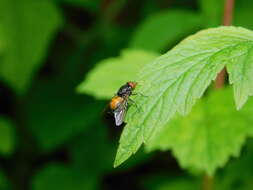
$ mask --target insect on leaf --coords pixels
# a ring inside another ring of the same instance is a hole
[[[94,96],[99,99],[107,99],[111,98],[121,85],[126,83],[130,79],[134,81],[136,79],[138,71],[146,64],[155,59],[158,55],[157,53],[149,52],[142,50],[124,50],[119,57],[105,59],[98,63],[96,67],[86,76],[86,78],[77,88],[78,92],[90,94]]]
[[[233,74],[230,81],[241,87],[241,99],[236,92],[235,97],[238,108],[246,101],[245,99],[253,92],[245,89],[251,87],[253,76],[248,74],[253,72],[252,64],[248,60],[252,59],[251,49],[253,46],[253,32],[244,28],[232,27],[223,27],[213,28],[201,31],[185,39],[171,50],[165,54],[161,56],[151,63],[144,66],[140,73],[138,82],[142,83],[139,91],[149,97],[143,99],[140,95],[135,98],[136,103],[141,106],[142,111],[138,111],[131,106],[128,112],[128,122],[122,134],[114,165],[118,166],[138,150],[142,143],[148,144],[151,138],[154,138],[165,125],[177,112],[182,115],[186,115],[195,103],[197,99],[201,97],[207,88],[224,66],[228,65],[228,72]],[[234,85],[234,90],[237,91],[238,87]],[[239,72],[236,67],[241,68]],[[238,72],[243,75],[239,77]]]

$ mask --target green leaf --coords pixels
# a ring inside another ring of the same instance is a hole
[[[93,177],[95,176],[88,175],[84,175],[80,173],[72,168],[64,165],[62,164],[53,163],[49,164],[44,168],[35,176],[32,184],[33,190],[54,190],[58,189],[65,190],[87,190],[93,190],[97,188],[97,183],[96,178]]]
[[[148,96],[146,98],[139,96],[133,98],[140,107],[141,111],[137,111],[133,106],[129,109],[127,117],[127,124],[122,134],[115,161],[115,166],[119,165],[137,151],[144,141],[147,145],[151,137],[156,135],[174,115],[177,112],[183,115],[188,114],[197,99],[201,97],[206,89],[225,65],[229,66],[229,72],[237,76],[233,66],[235,62],[239,65],[244,65],[245,70],[250,69],[250,65],[243,57],[247,57],[246,48],[250,51],[253,44],[253,32],[239,27],[219,27],[202,31],[185,39],[170,51],[144,67],[140,73],[138,82],[142,84],[138,91]],[[246,84],[252,79],[253,75],[250,75],[247,80],[239,80],[241,86],[248,87]],[[244,89],[243,96],[249,96],[248,92]],[[242,48],[242,52],[240,54],[240,48]]]
[[[122,84],[124,84],[128,81],[135,81],[138,71],[146,64],[151,61],[158,56],[156,53],[147,52],[142,50],[124,50],[120,56],[115,58],[110,58],[103,60],[99,63],[96,66],[93,70],[89,72],[86,78],[78,87],[78,92],[90,94],[100,99],[106,99],[111,98]]]
[[[222,24],[222,17],[223,17],[225,1],[223,0],[199,0],[199,4],[200,8],[205,20],[205,23],[207,27],[211,27],[218,26]],[[232,23],[235,26],[239,26],[244,27],[249,29],[253,29],[253,24],[250,19],[253,15],[252,9],[253,7],[253,2],[250,0],[240,0],[240,3],[236,3],[234,7],[234,13]]]
[[[28,98],[27,102],[28,120],[28,126],[33,134],[36,138],[39,144],[44,151],[51,151],[56,148],[64,144],[64,143],[78,134],[88,129],[95,121],[99,119],[105,106],[104,102],[98,102],[91,98],[82,96],[75,93],[73,87],[69,87],[66,83],[62,83],[62,81],[55,81],[49,80],[37,84],[37,88],[34,88],[32,94]]]
[[[235,89],[235,96],[237,103],[238,110],[246,101],[248,96],[253,94],[253,90],[252,77],[247,77],[252,75],[251,73],[253,68],[252,59],[252,50],[250,49],[246,49],[249,47],[241,47],[242,50],[238,50],[243,52],[240,53],[245,53],[245,56],[239,59],[243,59],[244,64],[242,64],[236,65],[236,63],[232,63],[230,67],[228,67],[228,69],[232,68],[230,75],[230,83],[234,83]],[[250,23],[249,18],[253,16],[252,8],[253,8],[253,1],[243,0],[236,6],[234,24],[236,25],[248,27],[248,28],[253,29],[253,25],[251,21]],[[244,69],[244,65],[245,63],[246,67]],[[239,69],[236,72],[235,69]]]
[[[149,17],[138,27],[131,40],[130,45],[131,48],[136,48],[150,50],[155,51],[159,51],[163,50],[167,47],[169,47],[186,35],[196,31],[201,28],[203,21],[199,14],[186,10],[168,10],[161,12],[157,13]],[[154,38],[154,34],[159,37]]]
[[[227,66],[227,70],[229,74],[229,80],[231,84],[233,84],[234,91],[234,95],[236,103],[237,109],[239,109],[244,105],[248,98],[248,96],[252,96],[253,94],[253,74],[252,76],[253,68],[253,46],[252,42],[249,42],[245,43],[239,44],[231,50],[231,54],[235,55],[234,56],[230,61],[230,62]]]
[[[252,179],[253,175],[253,166],[252,162],[253,152],[253,145],[252,140],[251,138],[249,142],[248,140],[247,147],[246,145],[245,150],[239,158],[232,160],[231,161],[223,170],[216,175],[215,180],[215,188],[213,189],[222,190],[251,190],[253,187],[253,183]]]
[[[209,175],[213,175],[215,171],[218,167],[223,167],[228,160],[230,156],[238,156],[248,134],[251,127],[253,110],[253,100],[252,98],[242,110],[237,111],[234,107],[232,92],[228,90],[214,92],[209,96],[201,101],[196,105],[188,116],[184,117],[178,117],[177,119],[173,119],[165,126],[161,132],[148,146],[149,150],[159,149],[164,150],[172,149],[175,156],[183,168],[193,168],[198,170],[207,172]]]
[[[15,134],[14,129],[15,131],[14,125],[10,120],[4,117],[0,116],[0,153],[7,156],[13,153],[15,146]]]
[[[204,18],[205,19],[205,23],[206,27],[211,27],[218,26],[222,24],[222,19],[224,10],[225,0],[198,0],[202,15]],[[238,5],[234,6],[237,7],[237,6]]]
[[[253,6],[253,2],[250,0],[240,0],[240,3],[236,3],[235,9],[234,12],[233,21],[233,25],[238,26],[240,26],[245,27],[249,29],[253,29],[253,24],[249,18],[253,17],[253,11],[252,13]]]
[[[2,56],[5,44],[4,43],[3,31],[3,27],[1,21],[0,24],[0,56],[2,59]]]
[[[24,93],[28,87],[35,73],[40,67],[47,52],[47,48],[54,34],[61,23],[61,19],[57,8],[49,1],[42,1],[26,0],[22,1],[6,0],[0,1],[1,26],[3,30],[1,38],[4,42],[3,62],[0,66],[0,76],[18,93]]]

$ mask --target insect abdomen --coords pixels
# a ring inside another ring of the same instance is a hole
[[[115,96],[115,98],[114,96],[110,102],[110,107],[113,111],[114,110],[121,104],[124,99],[123,98],[119,96]]]

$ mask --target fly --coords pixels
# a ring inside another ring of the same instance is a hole
[[[128,108],[128,103],[130,99],[129,98],[132,94],[132,92],[135,88],[137,84],[136,82],[127,82],[125,85],[121,86],[117,93],[111,100],[109,104],[109,106],[114,115],[115,121],[116,126],[120,126],[123,122],[125,117],[126,112]]]

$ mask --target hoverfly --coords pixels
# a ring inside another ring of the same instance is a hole
[[[111,110],[114,115],[115,121],[116,126],[120,126],[123,122],[126,112],[128,108],[128,101],[130,100],[129,98],[132,94],[132,92],[135,88],[137,84],[136,82],[127,82],[125,85],[121,86],[117,93],[111,100],[109,104],[109,106]]]

